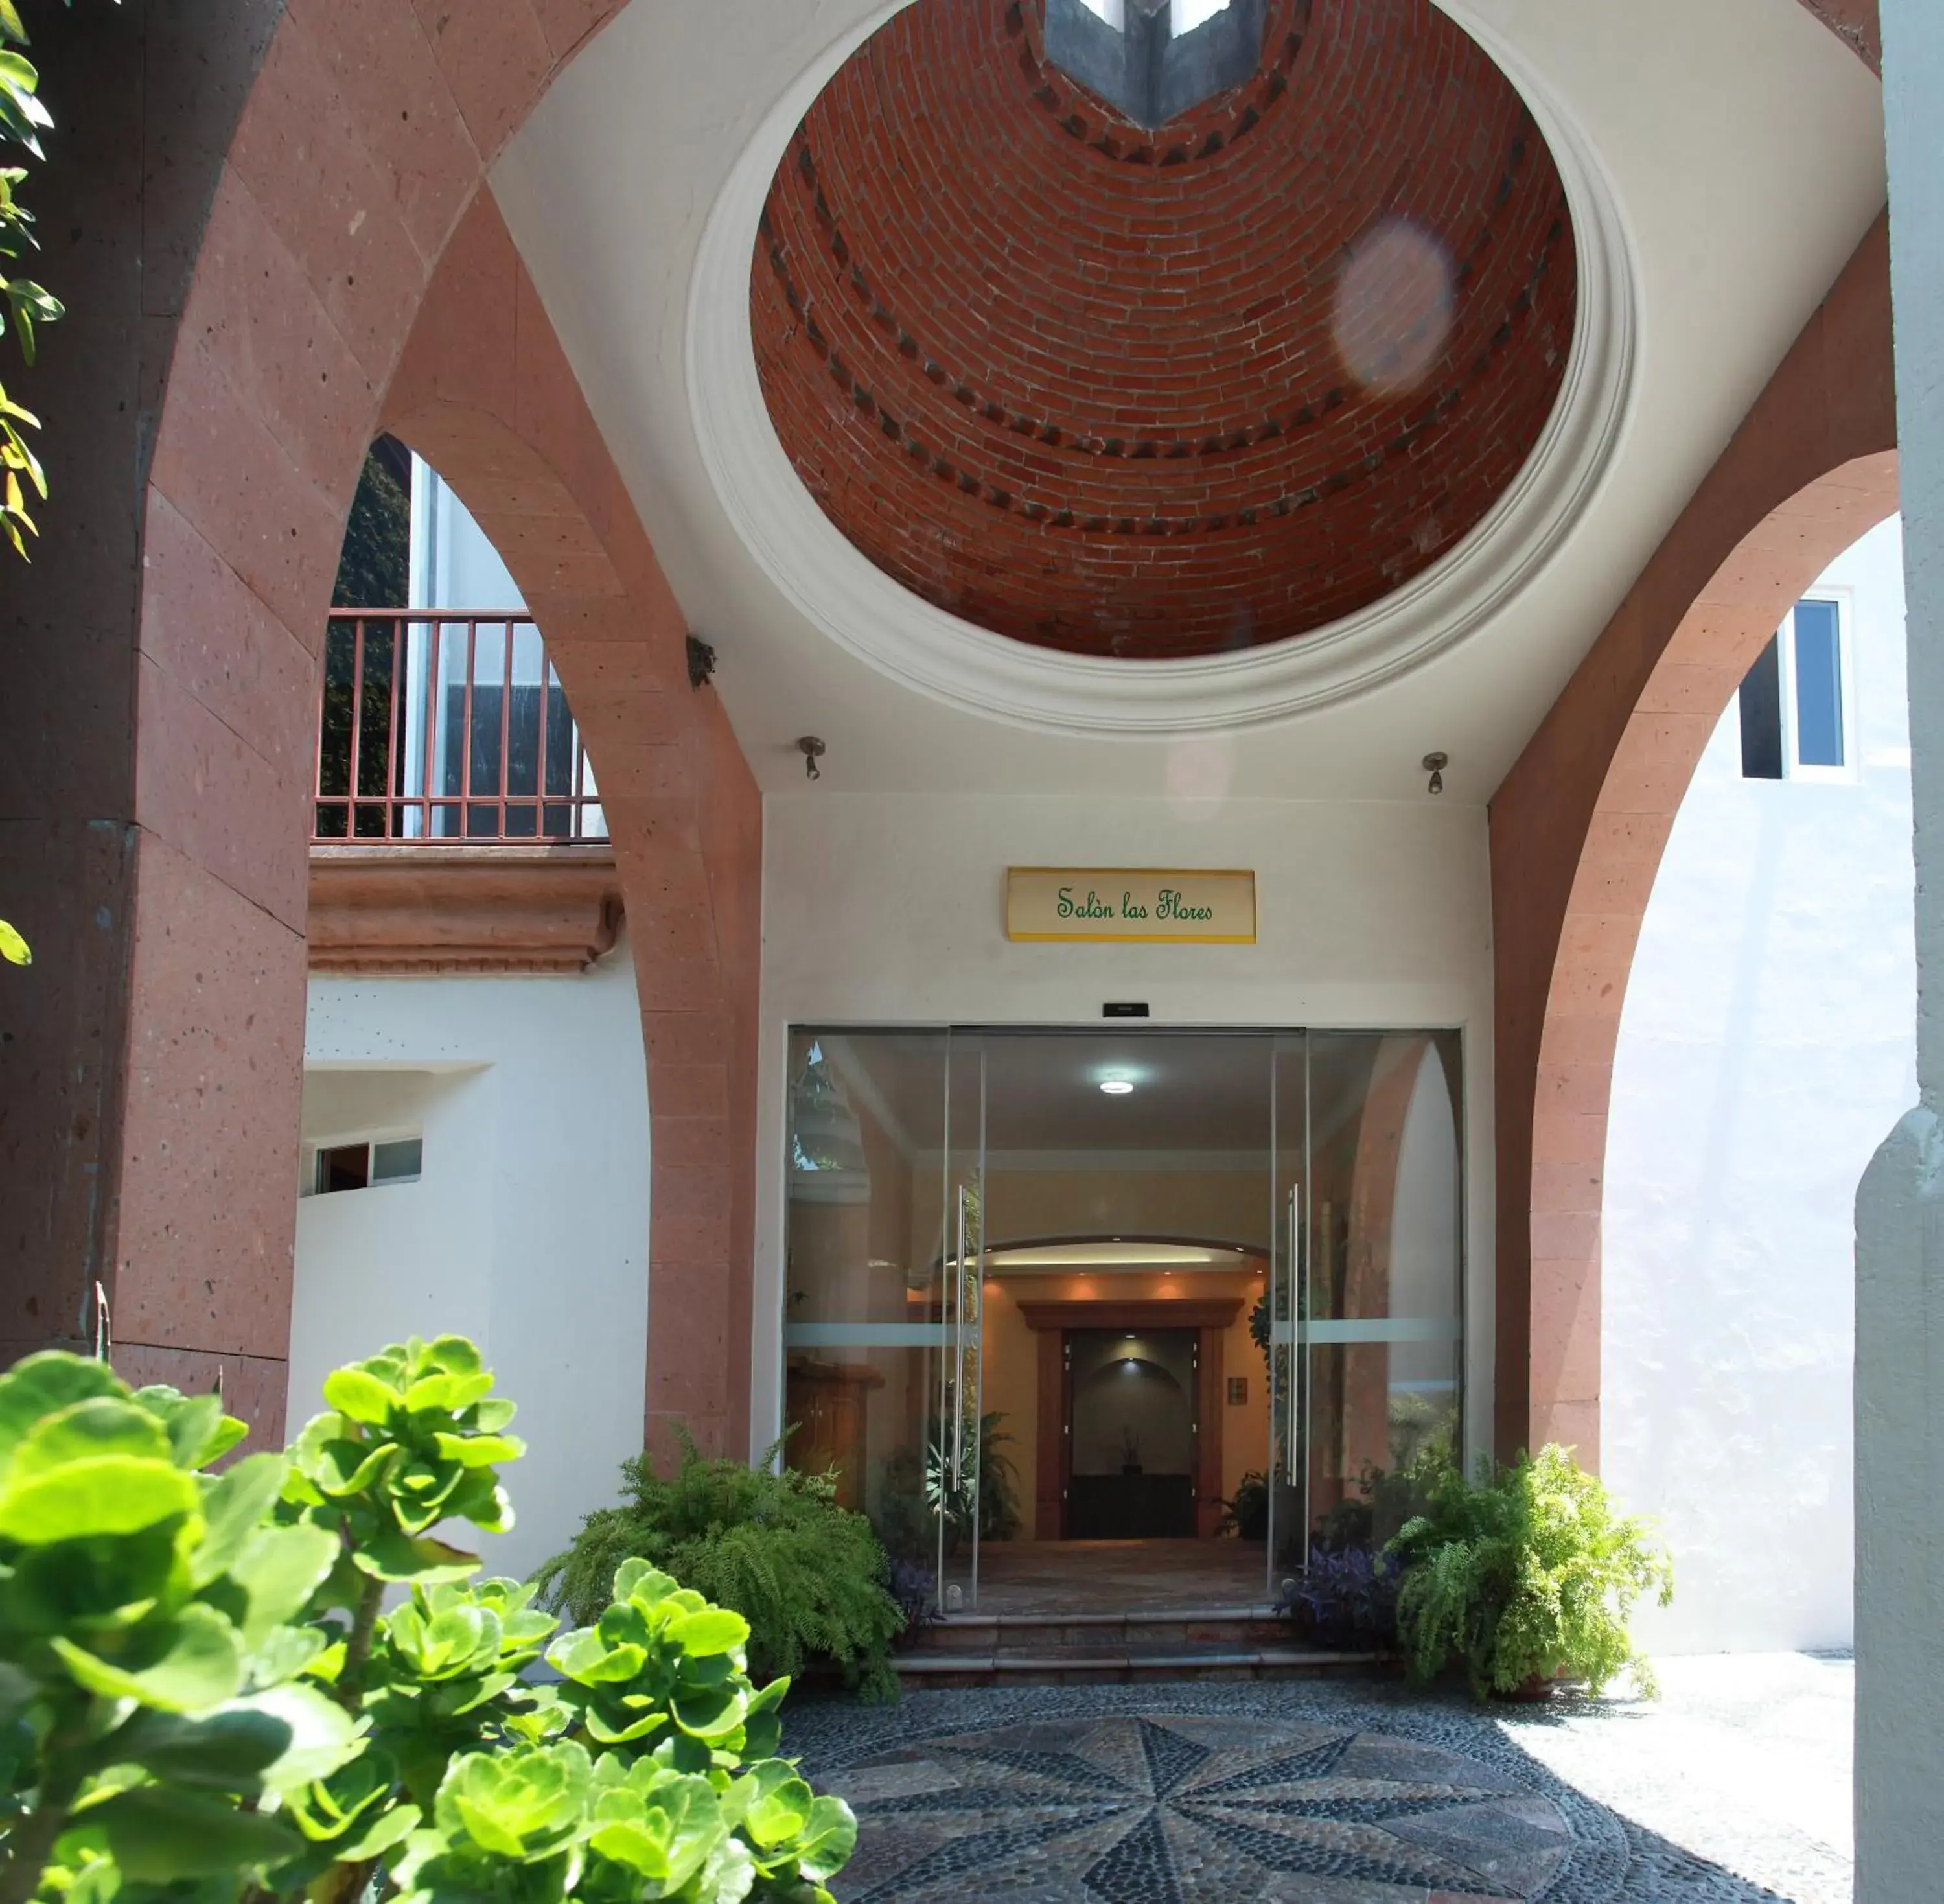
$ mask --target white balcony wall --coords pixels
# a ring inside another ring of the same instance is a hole
[[[518,1523],[484,1547],[491,1570],[521,1576],[567,1543],[584,1513],[616,1498],[617,1464],[641,1448],[648,1304],[649,1124],[633,964],[625,941],[580,977],[312,978],[309,987],[303,1114],[304,1151],[368,1138],[423,1137],[423,1173],[419,1181],[303,1197],[299,1203],[291,1340],[290,1432],[318,1410],[320,1382],[330,1369],[412,1333],[463,1333],[475,1338],[520,1411],[514,1429],[529,1441],[529,1453],[507,1471]]]

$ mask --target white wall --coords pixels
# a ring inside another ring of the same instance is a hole
[[[1743,780],[1736,707],[1724,714],[1680,811],[1647,913],[1623,1010],[1604,1176],[1602,1435],[1605,1476],[1629,1507],[1659,1516],[1678,1566],[1675,1607],[1642,1621],[1647,1643],[1665,1651],[1844,1645],[1852,1636],[1853,1198],[1878,1141],[1916,1095],[1910,786],[1900,536],[1894,520],[1862,539],[1817,584],[1848,594],[1853,647],[1859,767],[1850,783]]]
[[[1412,804],[849,795],[811,790],[767,797],[752,1440],[760,1447],[774,1437],[779,1405],[786,1029],[791,1025],[1100,1025],[1103,1001],[1146,1000],[1155,1026],[1463,1029],[1467,1111],[1467,1439],[1475,1447],[1489,1440],[1492,1366],[1491,942],[1484,810],[1426,796]],[[1006,867],[1037,865],[1253,868],[1258,877],[1259,943],[1252,946],[1010,943],[1002,930]]]
[[[523,608],[524,601],[496,549],[437,472],[414,453],[412,460],[408,607],[500,610]]]
[[[584,975],[362,979],[315,977],[310,980],[303,1117],[306,1146],[371,1135],[424,1133],[421,1181],[303,1198],[299,1205],[291,1356],[291,1432],[317,1410],[319,1383],[329,1369],[411,1333],[465,1333],[476,1340],[519,1410],[515,1426],[530,1448],[507,1475],[519,1520],[512,1532],[485,1543],[492,1569],[522,1575],[566,1542],[586,1511],[615,1498],[617,1464],[641,1447],[648,1303],[649,1130],[644,1065],[632,961],[625,941]]]

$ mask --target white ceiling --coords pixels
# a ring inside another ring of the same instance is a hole
[[[1544,562],[1478,629],[1360,697],[1209,740],[1075,739],[964,710],[903,684],[819,629],[764,571],[733,525],[706,467],[693,419],[689,315],[705,226],[739,159],[786,99],[827,72],[894,7],[870,0],[635,0],[555,85],[494,170],[494,189],[693,629],[717,646],[718,685],[753,769],[766,789],[802,788],[798,734],[823,736],[826,789],[995,791],[1115,795],[1197,792],[1273,798],[1422,798],[1421,755],[1448,752],[1448,798],[1480,803],[1491,792],[1884,202],[1881,90],[1859,62],[1794,0],[1455,0],[1445,9],[1492,45],[1569,125],[1602,182],[1631,262],[1635,325],[1631,389],[1600,487]]]
[[[982,1133],[992,1167],[1012,1170],[1140,1169],[1154,1152],[1207,1161],[1207,1167],[1268,1168],[1272,1146],[1300,1146],[1306,1115],[1315,1143],[1332,1140],[1358,1115],[1387,1038],[1380,1032],[1212,1033],[1130,1029],[1096,1032],[832,1032],[797,1034],[799,1041],[814,1038],[842,1081],[907,1155],[938,1152],[946,1142],[946,1094],[950,1093],[954,1149],[977,1149]],[[1126,1096],[1103,1094],[1100,1083],[1111,1077],[1135,1085]]]

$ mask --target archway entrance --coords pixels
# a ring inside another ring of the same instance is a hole
[[[793,1466],[835,1471],[840,1499],[870,1516],[894,1558],[930,1573],[947,1610],[1049,1603],[1069,1581],[1075,1601],[1255,1598],[1303,1559],[1319,1526],[1349,1533],[1373,1479],[1432,1441],[1460,1440],[1463,1324],[1458,1038],[1439,1032],[803,1030],[792,1040],[783,1402]]]

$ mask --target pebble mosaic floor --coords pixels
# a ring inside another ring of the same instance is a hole
[[[1559,1779],[1496,1722],[1460,1700],[1425,1699],[1380,1684],[1207,1684],[1024,1688],[915,1693],[891,1709],[807,1702],[796,1708],[785,1745],[817,1783],[848,1798],[860,1819],[859,1849],[832,1888],[844,1904],[1773,1904],[1778,1896],[1656,1837]]]

